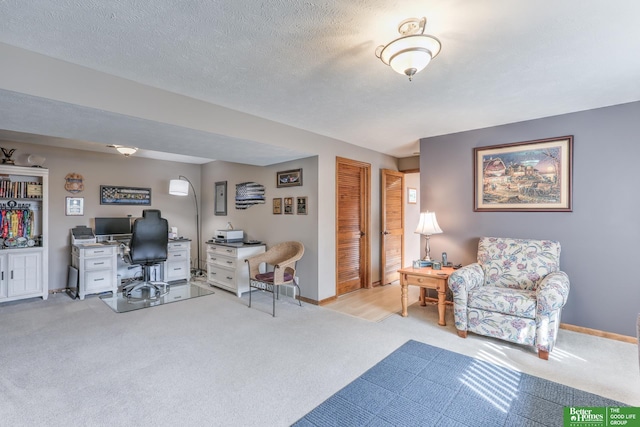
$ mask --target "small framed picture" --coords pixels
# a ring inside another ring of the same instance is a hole
[[[413,188],[409,188],[408,187],[407,192],[408,190],[407,203],[412,204],[416,204],[417,202],[417,189]]]
[[[222,181],[220,182],[215,182],[214,186],[215,190],[214,205],[214,215],[219,216],[227,216],[227,181]]]
[[[80,197],[66,197],[65,210],[65,215],[70,216],[84,216],[84,198]]]
[[[282,171],[276,173],[277,187],[278,188],[296,186],[302,186],[302,169],[296,169],[292,170]]]
[[[296,213],[299,215],[306,215],[307,213],[307,198],[306,196],[304,197],[297,197],[296,202]]]
[[[294,213],[293,201],[293,197],[288,197],[284,198],[284,214],[288,214],[293,215]]]
[[[273,201],[273,214],[281,214],[282,212],[282,198],[274,198]]]

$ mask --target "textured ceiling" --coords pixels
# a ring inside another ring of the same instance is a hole
[[[164,90],[399,157],[408,156],[417,150],[420,138],[640,100],[640,24],[640,2],[629,0],[606,2],[590,0],[537,1],[487,0],[463,1],[331,0],[316,2],[297,0],[256,1],[240,0],[140,1],[130,0],[5,0],[0,2],[0,42]],[[382,64],[374,55],[375,47],[396,38],[398,22],[411,16],[427,16],[426,32],[442,40],[442,53],[411,82]],[[239,141],[235,144],[206,144],[206,135],[188,134],[194,130],[173,128],[174,135],[184,131],[186,140],[202,142],[191,150],[157,140],[158,129],[114,115],[105,120],[112,124],[123,120],[122,133],[135,131],[141,146],[155,139],[148,149],[199,157],[229,159],[223,150],[247,146],[252,154],[258,141]],[[4,128],[82,140],[87,136],[48,131],[45,124],[36,132],[32,123],[20,125],[18,116],[12,122],[0,121]],[[92,142],[108,142],[108,132],[96,132]],[[19,94],[1,93],[2,97],[19,99]],[[216,140],[224,141],[232,135],[214,135]],[[0,102],[1,109],[12,108],[10,102]],[[24,105],[37,103],[37,95]],[[304,154],[291,152],[291,158]]]

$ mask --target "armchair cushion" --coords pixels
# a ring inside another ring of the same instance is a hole
[[[485,285],[531,290],[536,288],[540,281],[548,274],[559,270],[560,243],[554,241],[542,240],[532,240],[505,238],[485,237],[480,239],[477,256],[478,262],[482,265],[485,275]]]
[[[255,275],[255,280],[263,282],[272,283],[274,282],[274,272],[266,272],[268,273],[263,273]],[[294,279],[292,275],[288,273],[284,273],[284,282],[290,282]]]
[[[513,289],[507,289],[496,287],[482,287],[469,293],[467,305],[469,308],[473,308],[520,317],[535,319],[536,311],[536,293],[532,291]]]

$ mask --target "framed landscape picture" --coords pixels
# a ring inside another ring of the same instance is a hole
[[[562,137],[474,148],[474,212],[496,211],[521,212],[549,211],[568,212],[572,211],[572,188],[573,136]]]

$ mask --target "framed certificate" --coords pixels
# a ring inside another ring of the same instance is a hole
[[[84,198],[80,197],[66,197],[65,210],[65,215],[70,216],[84,216]]]

